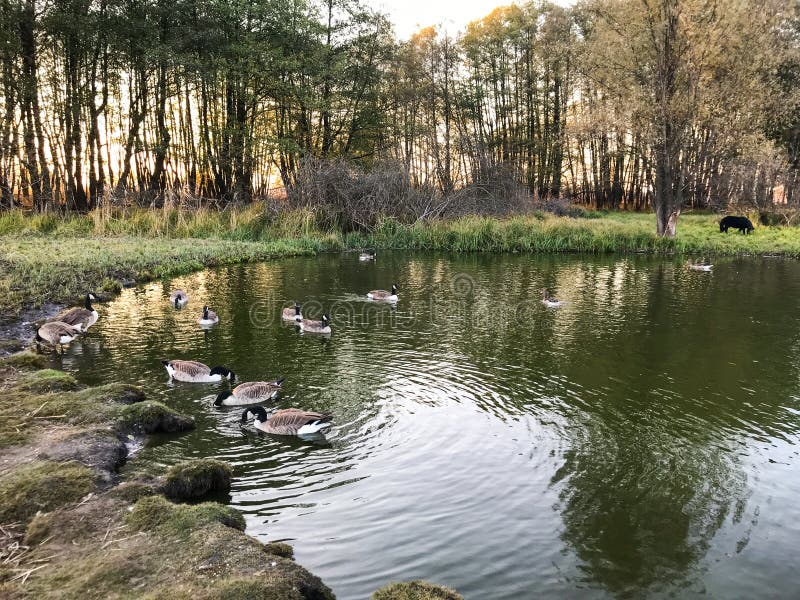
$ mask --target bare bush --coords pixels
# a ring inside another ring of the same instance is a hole
[[[531,195],[525,187],[516,181],[510,170],[501,165],[497,165],[489,168],[479,174],[475,181],[454,192],[448,200],[446,208],[446,216],[453,217],[471,214],[491,216],[506,216],[528,212],[534,209],[534,203]]]
[[[515,181],[511,174],[499,166],[481,175],[479,180],[455,191],[446,197],[430,185],[414,187],[403,164],[396,161],[381,162],[368,171],[342,159],[329,160],[307,159],[300,168],[295,183],[287,194],[289,208],[313,209],[318,214],[320,225],[339,228],[345,231],[364,230],[374,227],[382,218],[389,217],[405,223],[438,218],[452,218],[469,214],[499,216],[525,213],[537,208],[527,190]]]
[[[328,160],[306,159],[299,170],[294,185],[287,192],[288,205],[292,208],[313,209],[318,215],[320,225],[339,228],[345,231],[362,230],[373,228],[382,217],[393,217],[405,223],[441,215],[443,202],[433,189],[427,187],[419,188],[413,187],[402,164],[394,161],[380,163],[368,171],[342,159]]]

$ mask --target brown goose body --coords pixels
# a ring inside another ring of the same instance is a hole
[[[292,408],[278,411],[268,417],[264,408],[259,406],[244,410],[241,422],[245,422],[251,415],[255,419],[254,424],[256,428],[269,434],[293,436],[298,435],[308,435],[317,433],[331,426],[332,416],[326,414]]]
[[[37,330],[36,340],[45,342],[54,345],[63,345],[69,343],[80,333],[80,329],[67,323],[59,321],[52,321],[44,324]]]
[[[323,315],[322,320],[316,321],[318,320],[303,319],[299,321],[299,324],[301,331],[310,333],[327,334],[331,334],[331,329],[328,315]]]
[[[208,308],[208,306],[204,306],[202,316],[196,322],[202,327],[207,327],[212,326],[219,323],[219,318],[216,312]]]
[[[75,327],[79,327],[81,331],[85,331],[98,321],[99,315],[97,311],[93,308],[91,302],[96,298],[91,294],[87,294],[85,300],[85,307],[76,307],[68,310],[57,317],[57,321],[69,324]]]
[[[296,321],[298,322],[302,320],[301,310],[301,306],[296,303],[293,307],[288,307],[283,309],[282,314],[282,320],[287,321]]]
[[[171,378],[178,381],[194,383],[209,383],[221,381],[223,379],[227,379],[232,383],[235,379],[235,374],[227,368],[219,366],[211,368],[204,364],[197,361],[185,360],[161,360]]]
[[[214,403],[217,406],[244,406],[268,401],[274,399],[279,393],[284,378],[280,378],[271,382],[260,381],[243,383],[237,386],[230,391],[226,391],[219,394]]]
[[[392,284],[391,291],[381,290],[373,290],[367,293],[367,298],[378,301],[395,302],[399,299],[397,293],[398,289],[396,284]]]

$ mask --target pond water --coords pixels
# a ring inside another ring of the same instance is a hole
[[[265,541],[286,540],[294,545],[298,562],[322,578],[341,599],[362,599],[388,581],[424,578],[456,588],[468,598],[661,597],[794,597],[800,584],[796,547],[800,534],[800,474],[800,262],[773,259],[732,259],[718,262],[711,273],[688,271],[681,262],[645,257],[383,254],[373,263],[361,263],[354,254],[329,255],[213,270],[129,290],[100,308],[101,321],[54,362],[87,383],[128,382],[145,386],[150,397],[196,417],[198,429],[185,435],[158,438],[137,453],[128,468],[169,465],[191,457],[217,457],[233,464],[235,477],[230,502],[246,514],[249,533]],[[287,377],[278,405],[332,412],[336,425],[323,444],[269,436],[239,427],[242,409],[215,409],[212,399],[227,386],[169,383],[161,358],[189,358],[233,369],[241,381]],[[279,323],[280,308],[293,300],[305,301],[312,317],[330,311],[334,330],[330,337],[315,337]],[[390,287],[396,281],[401,299],[395,307],[363,301],[366,290]],[[205,302],[219,313],[222,323],[208,332],[194,324]],[[190,305],[178,312],[169,305],[168,293],[175,286],[188,290]],[[539,300],[544,286],[567,304],[548,310]]]

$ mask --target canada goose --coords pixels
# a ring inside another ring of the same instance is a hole
[[[77,327],[84,332],[95,323],[99,317],[98,313],[92,306],[91,302],[97,299],[90,293],[86,294],[84,308],[77,307],[70,309],[57,317],[58,321]]]
[[[374,300],[384,301],[391,302],[396,302],[398,299],[397,291],[398,291],[396,284],[392,284],[391,293],[384,290],[373,290],[367,293],[367,298]]]
[[[283,309],[282,314],[282,319],[286,321],[302,321],[301,309],[301,305],[295,302],[294,307],[288,307]]]
[[[264,402],[276,398],[283,382],[285,378],[280,378],[271,382],[266,382],[262,381],[242,383],[229,391],[227,390],[219,394],[214,403],[215,406],[240,406]]]
[[[360,261],[365,261],[374,260],[376,257],[376,251],[373,249],[369,249],[364,252],[360,253],[359,258]]]
[[[254,417],[254,426],[258,429],[267,433],[279,435],[305,435],[317,433],[331,426],[332,416],[324,414],[292,408],[278,411],[269,416],[263,406],[256,406],[244,410],[241,422],[245,423],[249,418]]]
[[[329,334],[331,333],[331,328],[329,322],[329,317],[323,313],[322,319],[320,321],[305,319],[300,320],[299,324],[301,331],[310,333]]]
[[[690,262],[692,261],[687,261],[687,267],[691,270],[708,272],[712,272],[713,265],[709,264],[697,264]]]
[[[219,318],[216,312],[209,309],[208,306],[204,306],[202,315],[197,321],[198,324],[205,327],[214,325],[219,322]]]
[[[170,295],[170,301],[174,306],[177,309],[184,307],[188,302],[188,294],[181,289],[175,289]]]
[[[545,306],[550,307],[558,307],[564,304],[564,302],[560,301],[553,297],[549,295],[549,292],[545,289],[542,290],[543,296],[542,301]]]
[[[221,366],[217,366],[210,368],[206,365],[197,361],[183,360],[161,360],[171,378],[173,378],[179,381],[197,383],[207,383],[220,381],[224,378],[229,380],[232,384],[235,380],[235,373],[226,368]]]
[[[35,338],[37,342],[45,342],[54,346],[67,344],[80,334],[80,328],[61,321],[50,321],[39,327]]]

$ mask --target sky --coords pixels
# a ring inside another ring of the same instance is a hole
[[[399,39],[408,39],[412,33],[423,27],[434,25],[440,25],[449,33],[454,34],[461,30],[470,22],[488,15],[495,7],[505,5],[512,4],[514,0],[369,0],[373,6],[387,13],[395,25],[396,34]],[[557,4],[566,5],[571,4],[572,0],[556,0]]]

